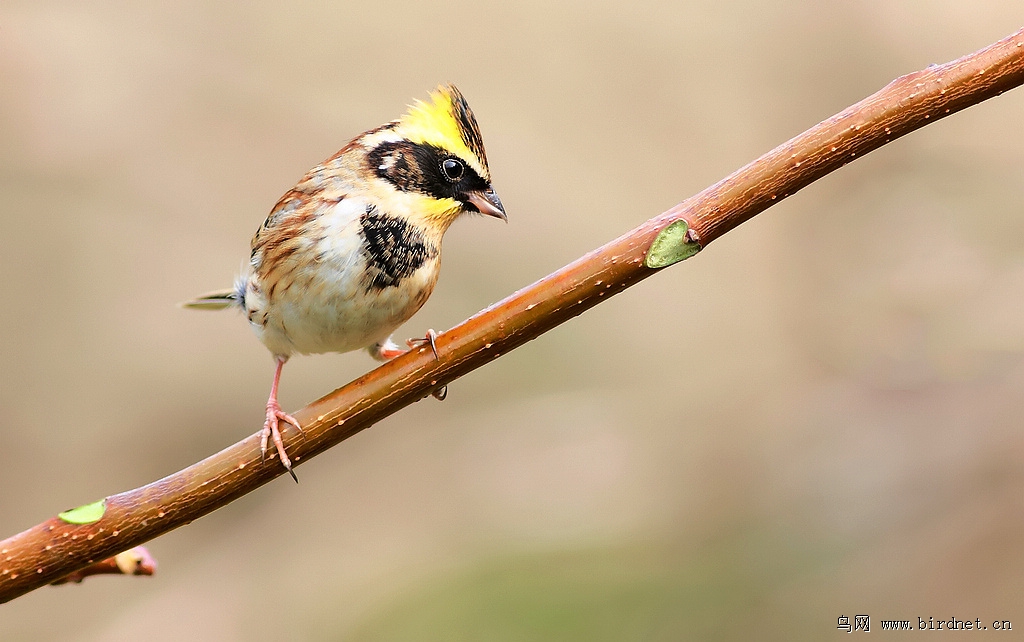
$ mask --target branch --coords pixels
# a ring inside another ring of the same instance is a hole
[[[692,255],[720,236],[812,182],[875,149],[925,125],[1024,83],[1024,34],[1024,30],[961,59],[903,76],[879,91],[780,146],[693,197],[438,336],[436,360],[429,347],[417,349],[383,365],[295,413],[305,430],[305,438],[289,430],[285,442],[297,465],[462,376],[568,320],[671,264]],[[50,519],[0,543],[0,603],[13,598],[188,523],[271,481],[285,472],[277,461],[261,462],[258,433],[200,462],[158,481]]]

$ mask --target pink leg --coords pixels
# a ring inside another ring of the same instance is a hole
[[[368,348],[369,353],[375,360],[385,362],[395,358],[406,352],[396,344],[389,338],[384,341],[374,344]]]
[[[295,481],[298,479],[292,469],[291,462],[286,453],[279,427],[279,420],[292,425],[301,432],[301,426],[296,419],[282,410],[277,400],[277,394],[282,368],[288,357],[277,356],[275,373],[270,394],[266,408],[266,420],[261,437],[261,453],[265,458],[269,443],[272,438],[281,462]]]

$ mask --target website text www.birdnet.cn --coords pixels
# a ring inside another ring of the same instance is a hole
[[[1010,620],[997,619],[989,621],[978,618],[971,619],[924,617],[919,616],[914,619],[884,619],[876,620],[873,627],[871,615],[859,614],[851,617],[844,615],[839,615],[837,629],[849,633],[858,632],[885,631],[889,630],[898,631],[995,631],[1003,632],[1012,631],[1012,624]]]

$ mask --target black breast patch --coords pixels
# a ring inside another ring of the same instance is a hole
[[[366,212],[360,217],[361,233],[364,241],[362,249],[367,265],[367,273],[364,280],[367,291],[398,286],[402,280],[410,276],[429,259],[437,255],[437,248],[425,240],[421,232],[400,218],[379,213],[375,207],[368,206]]]

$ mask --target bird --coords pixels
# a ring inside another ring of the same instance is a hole
[[[439,275],[442,239],[449,226],[463,214],[481,214],[508,222],[505,209],[494,189],[477,120],[461,92],[453,84],[439,85],[426,101],[416,100],[400,118],[360,134],[327,160],[312,168],[278,201],[252,239],[249,260],[232,288],[211,292],[181,304],[186,308],[211,310],[234,308],[243,311],[252,330],[273,356],[276,363],[260,442],[264,461],[271,441],[286,471],[297,481],[281,435],[282,422],[303,431],[297,419],[282,410],[277,398],[283,365],[295,354],[343,353],[365,348],[377,361],[386,361],[406,352],[391,340],[393,331],[420,309],[434,289]],[[436,357],[435,334],[431,329],[424,338],[408,340],[409,348],[430,346]]]

